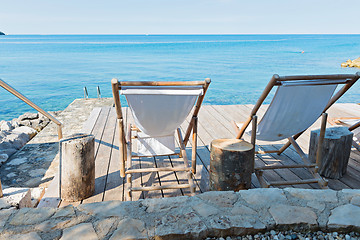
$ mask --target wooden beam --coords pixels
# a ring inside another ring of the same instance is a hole
[[[169,171],[187,171],[185,172],[191,171],[191,168],[179,167],[164,167],[160,168],[154,168],[136,169],[132,169],[126,170],[125,174],[138,173],[152,172]]]
[[[172,189],[190,188],[193,186],[190,184],[171,184],[167,185],[156,186],[144,187],[134,187],[133,186],[132,191],[151,191],[155,190]]]

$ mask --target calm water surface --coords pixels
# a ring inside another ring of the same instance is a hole
[[[276,73],[280,75],[313,74],[354,73],[360,69],[341,68],[340,64],[348,59],[354,59],[360,56],[360,35],[10,35],[0,37],[0,77],[46,110],[62,110],[76,98],[83,98],[83,86],[87,87],[90,97],[96,97],[96,87],[100,86],[102,97],[111,97],[111,79],[115,77],[121,80],[202,80],[209,77],[213,80],[205,100],[205,104],[254,104],[272,75]],[[4,90],[0,88],[0,119],[10,120],[26,111],[32,111],[32,109]],[[360,102],[360,82],[340,100],[342,102]]]

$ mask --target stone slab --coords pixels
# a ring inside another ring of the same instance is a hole
[[[92,225],[92,223],[83,223],[78,225],[77,225],[63,230],[63,234],[60,240],[72,240],[76,239],[81,240],[98,240],[98,238],[96,233]]]

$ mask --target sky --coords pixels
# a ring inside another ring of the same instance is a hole
[[[335,0],[231,0],[94,0],[0,0],[0,31],[10,34],[315,34],[320,33],[341,34],[345,33],[354,34],[360,34],[359,18],[360,0],[354,0],[341,1]]]

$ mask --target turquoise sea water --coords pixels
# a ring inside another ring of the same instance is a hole
[[[213,81],[205,99],[205,104],[247,104],[255,102],[273,74],[285,75],[312,74],[354,73],[360,69],[341,68],[340,64],[348,59],[360,58],[360,35],[9,35],[0,37],[0,77],[47,111],[63,109],[76,98],[83,98],[83,86],[87,87],[90,97],[96,97],[96,87],[100,86],[102,97],[111,97],[111,79],[115,77],[121,80],[202,80],[209,76]],[[33,110],[2,88],[0,88],[0,119],[10,120],[26,111]],[[357,83],[341,100],[341,102],[360,102],[360,83]]]

